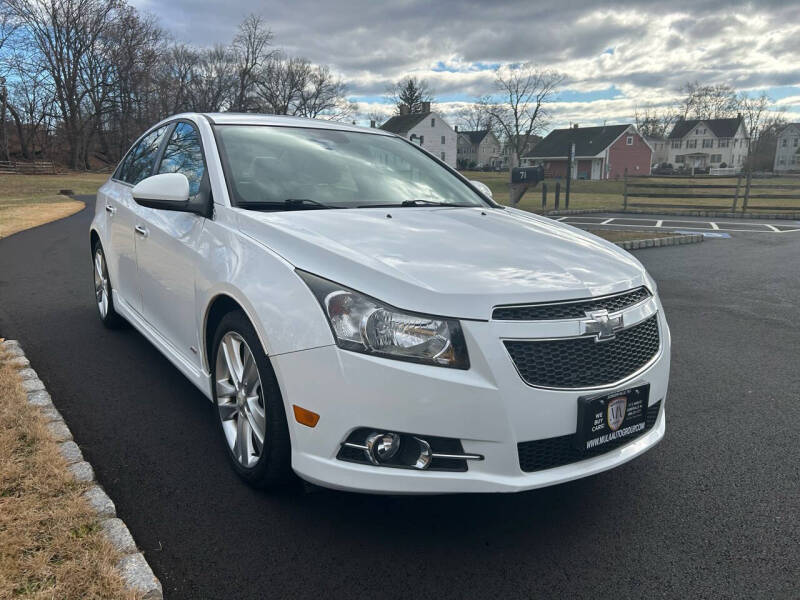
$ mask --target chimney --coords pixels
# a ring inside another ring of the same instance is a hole
[[[371,121],[370,119],[370,127],[372,128],[376,128],[376,122],[373,118]]]
[[[460,126],[456,125],[454,126],[454,130],[457,134],[458,133],[459,127]]]
[[[573,129],[578,129],[579,127],[580,126],[576,123],[574,124],[573,125]]]
[[[408,115],[410,111],[409,105],[405,104],[401,104],[399,108],[400,112],[400,115]]]
[[[429,102],[422,102],[421,105],[421,111],[423,114],[427,114],[431,112],[431,103]]]

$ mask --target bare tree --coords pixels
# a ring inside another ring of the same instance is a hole
[[[683,95],[677,107],[676,111],[679,117],[685,119],[711,119],[736,117],[738,109],[738,100],[735,89],[726,84],[702,85],[698,81],[686,83],[680,90]]]
[[[409,76],[400,80],[386,90],[386,98],[395,105],[397,115],[401,110],[401,106],[408,106],[410,112],[415,113],[422,112],[423,103],[428,102],[434,102],[434,93],[427,81],[423,79],[419,79],[415,76]]]
[[[522,154],[529,146],[535,135],[542,132],[549,122],[550,117],[549,106],[555,98],[564,76],[553,70],[540,68],[530,63],[514,67],[501,67],[496,71],[495,80],[497,98],[485,98],[480,105],[500,127],[511,151],[510,167],[518,166]]]
[[[308,60],[301,58],[290,58],[282,53],[276,53],[268,62],[258,78],[256,90],[257,95],[261,102],[261,109],[273,114],[294,115],[302,93],[308,82],[312,68]]]
[[[764,92],[754,98],[741,91],[737,97],[737,108],[743,119],[748,133],[748,155],[746,167],[749,171],[755,168],[770,168],[773,163],[775,147],[775,139],[778,132],[786,122],[784,114],[770,110],[774,101]]]
[[[237,76],[237,86],[235,95],[230,110],[245,112],[254,107],[255,103],[254,95],[259,72],[274,53],[270,48],[273,35],[260,16],[251,13],[240,25],[232,46]]]
[[[479,99],[472,103],[464,106],[456,111],[455,116],[455,121],[462,129],[474,131],[492,129],[495,124],[494,120],[484,104]]]
[[[346,99],[346,86],[343,81],[332,74],[329,67],[324,65],[319,65],[310,69],[305,85],[300,91],[296,109],[293,114],[311,118],[322,118],[341,121],[350,117],[357,111],[358,105]]]
[[[225,110],[231,105],[233,92],[236,88],[236,72],[234,68],[234,57],[230,49],[222,45],[217,45],[201,52],[195,67],[193,75],[189,82],[189,91],[192,109],[199,112],[216,112]]]
[[[643,136],[650,137],[667,137],[674,123],[675,119],[674,113],[667,109],[659,109],[647,106],[641,108],[637,106],[634,112],[635,123],[637,131]]]

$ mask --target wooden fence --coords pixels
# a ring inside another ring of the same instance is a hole
[[[739,174],[735,183],[706,183],[712,178],[704,178],[702,183],[639,183],[649,177],[639,177],[630,180],[625,175],[623,193],[623,207],[656,209],[661,208],[684,209],[728,210],[735,213],[741,199],[741,208],[743,212],[749,210],[796,211],[800,209],[800,186],[794,185],[763,183],[754,183],[752,177]],[[640,199],[666,199],[730,201],[726,203],[707,204],[629,201],[629,198]],[[783,204],[777,205],[749,205],[752,199],[769,200],[795,201],[794,205]],[[779,194],[771,193],[780,190],[794,190],[796,194]]]
[[[26,162],[0,161],[0,174],[57,174],[55,164],[51,161],[38,161]]]

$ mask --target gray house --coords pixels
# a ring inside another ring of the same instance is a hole
[[[392,117],[382,125],[380,129],[399,135],[421,146],[452,167],[456,168],[457,140],[457,135],[455,131],[437,112],[431,111],[430,102],[423,103],[421,112],[410,113],[407,106],[401,107],[401,114]]]
[[[800,123],[789,123],[781,132],[778,136],[775,156],[774,167],[774,172],[800,170]]]
[[[484,167],[498,168],[502,165],[501,146],[500,142],[491,130],[462,131],[458,132],[457,163],[459,168]]]

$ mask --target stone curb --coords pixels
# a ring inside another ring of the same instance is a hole
[[[544,216],[564,216],[601,213],[636,214],[653,215],[688,216],[699,217],[728,218],[767,219],[782,220],[800,220],[800,212],[788,213],[775,213],[735,212],[694,210],[674,211],[666,209],[660,211],[647,209],[625,209],[619,208],[613,209],[608,208],[604,209],[595,209],[555,210],[546,211],[540,214]]]
[[[639,240],[631,240],[619,242],[613,242],[618,246],[626,250],[634,250],[653,247],[661,247],[670,246],[703,242],[705,237],[701,234],[682,234],[668,237],[643,239]]]
[[[59,447],[59,451],[68,464],[68,468],[76,480],[82,482],[95,482],[83,495],[95,512],[105,535],[115,549],[124,556],[116,566],[129,590],[139,593],[144,600],[163,600],[162,586],[141,552],[137,548],[134,540],[124,522],[116,516],[116,509],[114,503],[96,482],[93,468],[83,457],[81,450],[73,440],[72,435],[62,416],[52,403],[52,399],[36,372],[31,367],[19,343],[13,339],[0,342],[0,353],[7,353],[6,361],[19,369],[23,387],[27,394],[28,403],[38,407]]]

